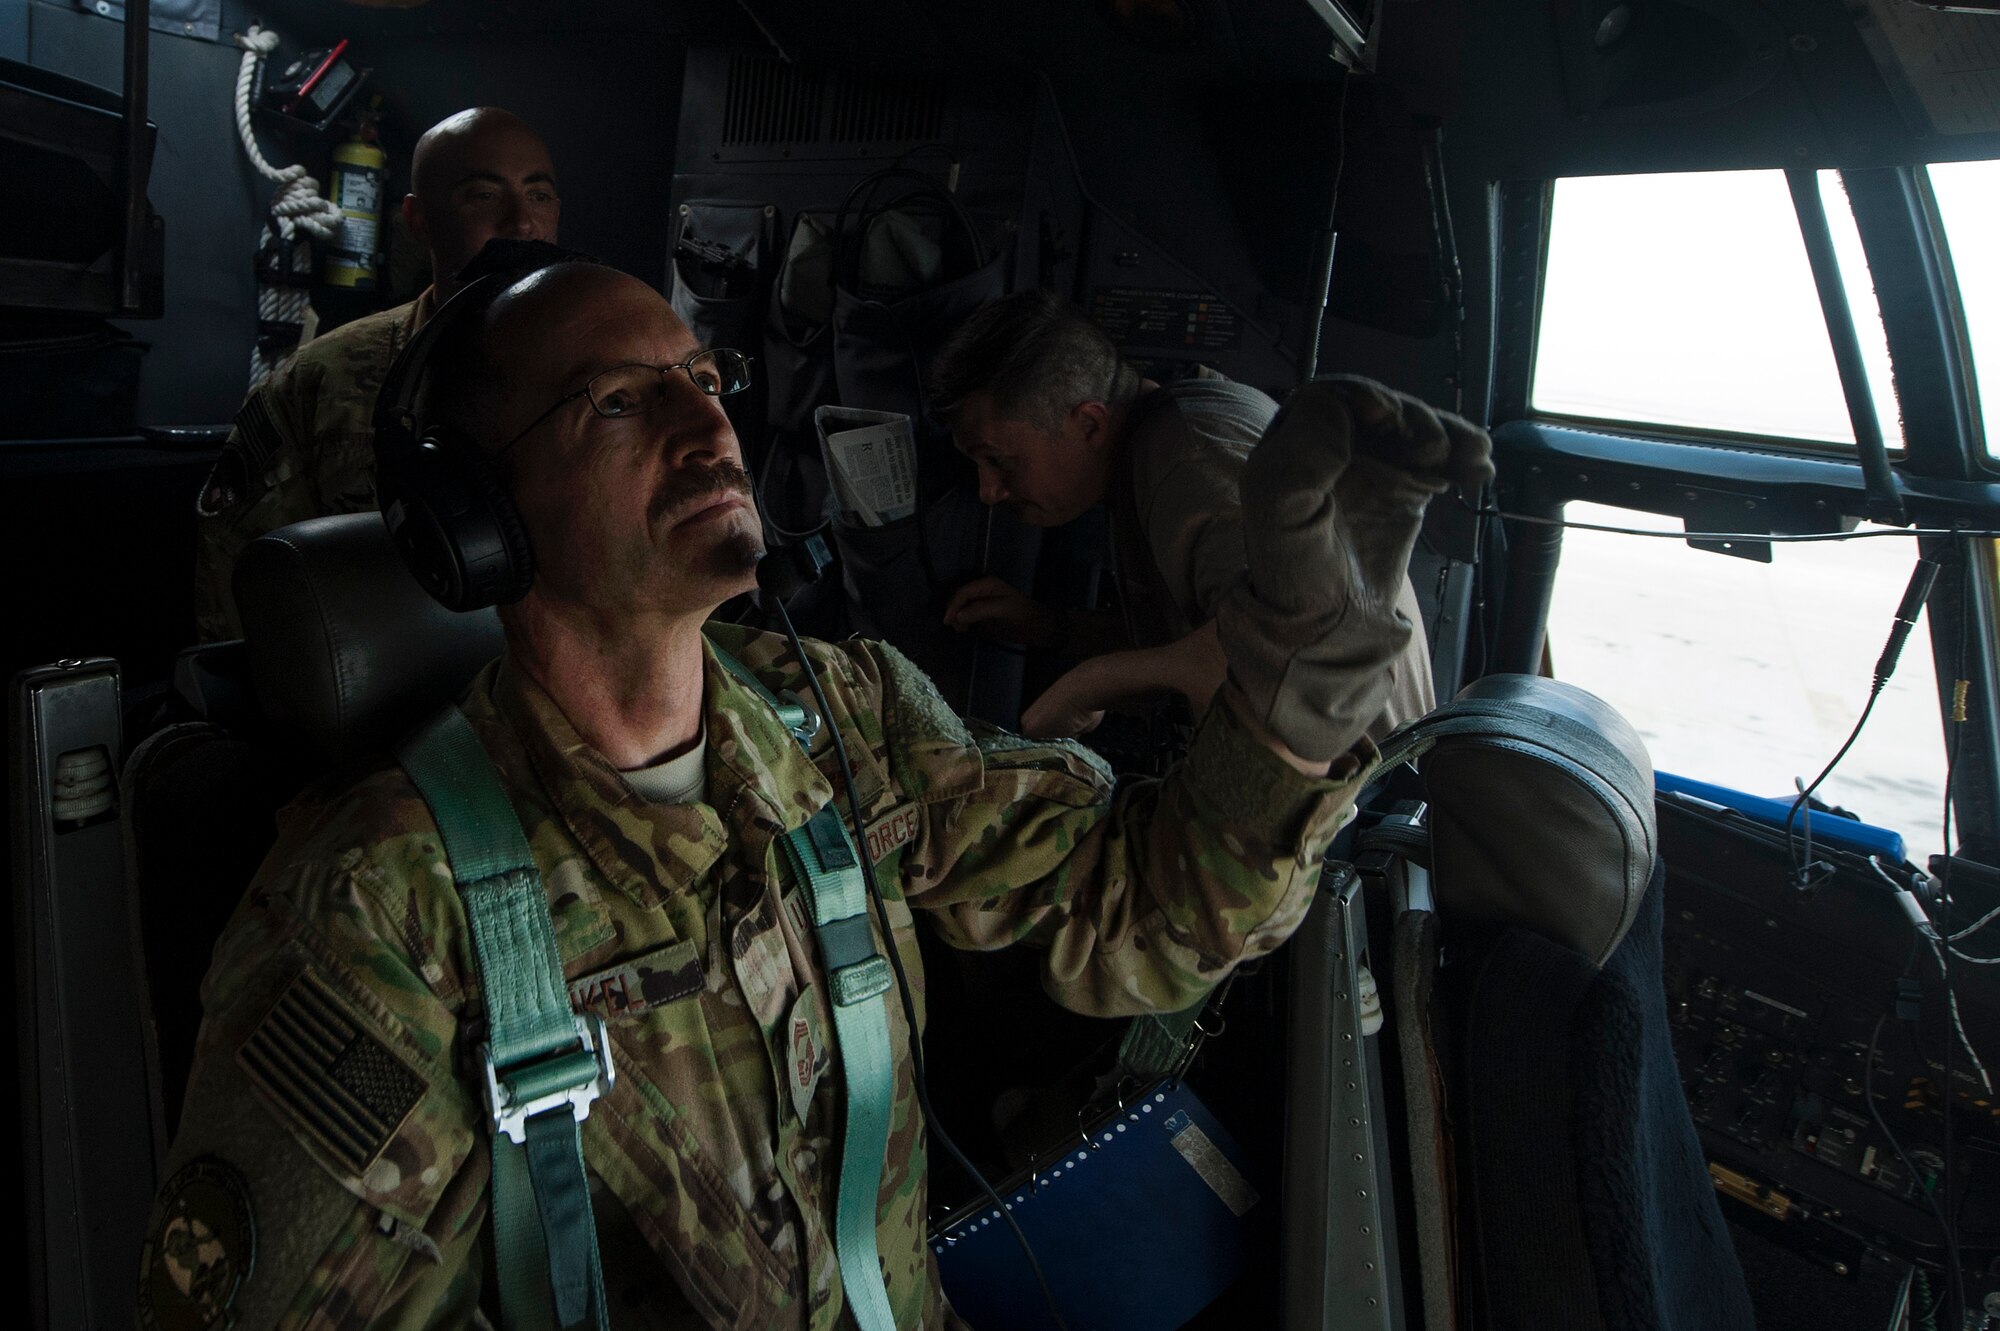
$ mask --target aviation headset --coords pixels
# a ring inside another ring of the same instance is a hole
[[[528,536],[505,484],[482,445],[457,426],[419,421],[417,408],[431,356],[442,341],[481,316],[493,299],[525,274],[501,272],[479,278],[449,298],[396,357],[378,394],[373,419],[379,507],[400,556],[421,585],[448,609],[463,612],[519,601],[533,583],[534,561]]]

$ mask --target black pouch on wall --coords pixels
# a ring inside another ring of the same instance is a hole
[[[998,256],[979,268],[945,284],[893,301],[873,299],[844,288],[835,292],[833,362],[839,401],[844,406],[904,412],[920,423],[919,437],[941,438],[943,432],[929,414],[925,379],[930,354],[975,308],[1005,294],[1003,262]]]
[[[835,401],[832,350],[833,217],[826,213],[802,213],[795,222],[776,281],[772,285],[764,333],[768,418],[775,430],[809,431],[814,408]]]
[[[832,213],[801,213],[794,223],[777,275],[771,286],[762,338],[769,444],[757,473],[762,507],[772,536],[793,541],[825,525],[830,487],[813,433],[813,411],[835,400],[832,354]]]
[[[102,320],[57,317],[35,324],[0,321],[0,399],[7,407],[0,415],[0,439],[41,439],[120,436],[135,433],[142,358],[149,346]]]
[[[701,346],[734,348],[755,356],[760,346],[763,308],[776,258],[777,215],[775,207],[764,203],[714,199],[687,201],[679,206],[679,220],[669,258],[669,301]],[[767,451],[764,375],[754,366],[750,390],[723,400],[745,450],[746,460],[754,469]]]

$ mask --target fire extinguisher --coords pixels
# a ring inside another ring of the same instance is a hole
[[[372,120],[364,118],[354,137],[333,150],[333,200],[343,216],[326,248],[322,276],[327,285],[370,291],[376,285],[383,196],[385,188],[387,156],[376,141],[376,131]]]

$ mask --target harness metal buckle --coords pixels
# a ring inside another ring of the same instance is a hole
[[[496,1133],[524,1146],[528,1119],[567,1104],[579,1124],[589,1116],[591,1103],[614,1087],[616,1075],[603,1017],[595,1013],[573,1017],[579,1045],[501,1070],[494,1063],[490,1044],[482,1043],[478,1049],[485,1073],[489,1113]]]
[[[809,752],[813,742],[817,737],[822,726],[822,718],[811,708],[806,706],[796,693],[789,690],[780,695],[783,706],[780,719],[784,721],[783,710],[796,709],[802,718],[795,724],[786,721],[787,727],[798,743]]]

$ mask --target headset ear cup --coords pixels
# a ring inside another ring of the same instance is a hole
[[[448,428],[434,428],[417,441],[392,469],[385,455],[381,483],[385,517],[404,561],[426,590],[449,609],[464,612],[519,600],[532,584],[533,560],[529,539],[503,482],[477,444]]]
[[[461,499],[460,510],[446,525],[454,546],[454,561],[461,573],[464,610],[518,601],[532,585],[534,556],[523,524],[504,482],[481,447],[458,430],[439,425],[428,431],[418,448],[431,455],[448,471]]]
[[[528,529],[520,518],[520,510],[514,507],[514,498],[484,452],[479,452],[476,464],[481,483],[489,489],[495,531],[500,533],[500,544],[506,548],[506,571],[494,585],[494,606],[510,606],[528,594],[528,588],[534,587],[534,546],[528,542]]]

